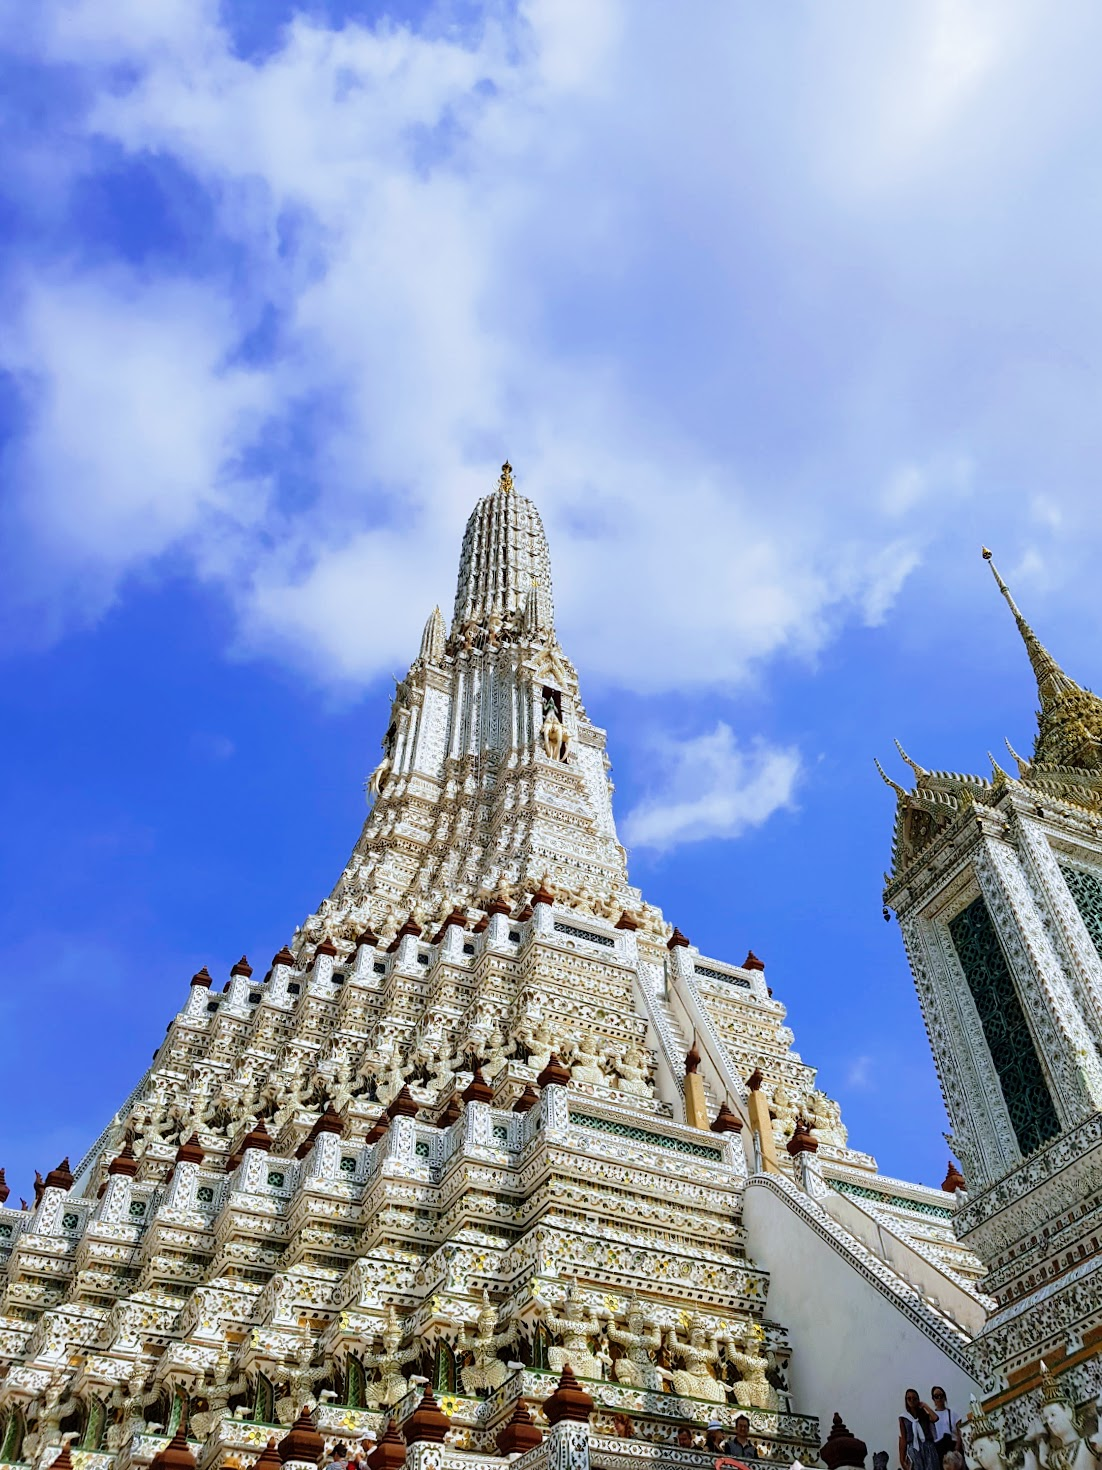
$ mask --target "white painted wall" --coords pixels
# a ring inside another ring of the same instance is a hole
[[[744,1215],[748,1255],[771,1274],[766,1316],[787,1325],[793,1348],[789,1379],[796,1411],[817,1414],[824,1439],[837,1410],[853,1434],[867,1442],[871,1467],[873,1453],[884,1448],[889,1454],[889,1470],[898,1466],[898,1420],[906,1387],[915,1387],[927,1403],[932,1384],[944,1385],[952,1407],[966,1413],[971,1393],[979,1394],[978,1385],[962,1370],[859,1269],[856,1259],[837,1252],[831,1244],[816,1233],[786,1199],[751,1178],[744,1194]]]

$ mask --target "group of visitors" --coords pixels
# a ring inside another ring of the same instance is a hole
[[[326,1470],[358,1470],[366,1465],[367,1457],[376,1446],[372,1438],[364,1438],[358,1447],[349,1452],[348,1446],[342,1442],[335,1444],[330,1453]]]
[[[750,1421],[746,1415],[742,1414],[736,1418],[733,1435],[729,1435],[722,1423],[716,1419],[711,1420],[705,1428],[703,1447],[698,1444],[698,1432],[686,1424],[679,1428],[676,1435],[676,1443],[679,1448],[690,1449],[702,1448],[707,1452],[720,1457],[732,1458],[751,1465],[757,1462],[758,1458],[756,1447],[750,1439]]]
[[[905,1413],[900,1416],[899,1459],[901,1470],[964,1470],[963,1448],[958,1415],[949,1406],[944,1388],[934,1386],[931,1390],[932,1406],[921,1400],[917,1389],[907,1389],[905,1395]]]

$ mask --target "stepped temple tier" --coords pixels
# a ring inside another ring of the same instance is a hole
[[[973,1357],[990,1312],[1013,1316],[1019,1292],[1038,1294],[1040,1248],[1003,1231],[1003,1214],[1022,1226],[1046,1181],[1023,1174],[1098,1125],[1098,955],[1080,866],[1052,843],[1098,845],[1089,696],[1052,673],[1042,690],[1054,724],[1035,767],[993,783],[921,776],[916,793],[902,793],[897,875],[889,893],[908,934],[965,1166],[936,1190],[881,1176],[798,1051],[760,959],[708,957],[632,884],[614,820],[604,732],[588,719],[576,671],[556,637],[548,547],[539,515],[505,468],[466,526],[451,626],[435,608],[390,711],[363,831],[333,889],[265,967],[241,959],[226,978],[196,973],[150,1066],[75,1170],[66,1161],[40,1179],[32,1209],[0,1208],[0,1460],[41,1470],[307,1466],[335,1446],[368,1443],[373,1470],[496,1470],[517,1457],[528,1467],[712,1466],[704,1429],[746,1413],[759,1457],[773,1463],[861,1464],[865,1448],[895,1450],[904,1387],[944,1385],[954,1408],[1007,1392],[1018,1359],[1006,1333],[978,1367]],[[1036,1049],[1015,1059],[962,1018],[969,988],[947,942],[931,961],[925,915],[947,881],[966,903],[974,870],[990,907],[957,929],[993,975],[992,924],[1010,928],[1032,882],[1062,884],[1067,898],[1049,926],[1034,909],[1012,956],[1012,983],[1035,986]],[[1049,1211],[1062,1248],[1084,1249],[1073,1200]],[[1051,1329],[1057,1369],[1081,1347],[1070,1318]],[[988,1470],[1004,1451],[995,1419],[976,1443]],[[1061,1153],[1044,1179],[1070,1180],[1077,1164]],[[730,936],[739,956],[753,935]]]

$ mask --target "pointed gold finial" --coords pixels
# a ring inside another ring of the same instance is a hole
[[[514,490],[513,471],[510,462],[507,461],[502,464],[498,487],[499,493],[506,494],[510,493]]]
[[[1019,777],[1024,776],[1030,768],[1031,762],[1020,756],[1010,742],[1008,738],[1004,737],[1004,741],[1008,750],[1018,767]]]
[[[997,761],[992,753],[988,751],[988,759],[991,765],[993,774],[993,780],[992,785],[997,790],[1001,790],[1005,789],[1010,779],[1008,774]]]
[[[931,774],[928,770],[920,765],[911,758],[904,749],[898,739],[894,739],[894,743],[901,757],[919,779],[925,779]]]
[[[903,787],[888,776],[878,759],[874,758],[874,764],[882,780],[899,796],[906,796],[909,794]]]
[[[983,546],[982,555],[989,565],[997,585],[1012,612],[1025,645],[1037,682],[1043,713],[1053,709],[1064,696],[1083,693],[1077,684],[1063,671],[1040,641],[1018,607],[1007,585],[1001,576],[993,560],[992,552]]]

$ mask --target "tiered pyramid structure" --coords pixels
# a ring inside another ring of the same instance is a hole
[[[816,1459],[821,1414],[876,1402],[888,1436],[895,1411],[875,1374],[905,1372],[901,1351],[965,1392],[964,1346],[984,1311],[972,1285],[980,1266],[953,1238],[954,1194],[880,1177],[870,1156],[850,1148],[837,1104],[818,1089],[752,952],[741,965],[706,957],[631,885],[615,828],[604,733],[587,718],[575,671],[556,638],[548,550],[540,516],[505,468],[466,526],[451,629],[435,609],[412,667],[396,689],[365,826],[339,881],[261,975],[242,957],[220,990],[202,969],[146,1073],[74,1173],[67,1162],[41,1179],[33,1209],[0,1208],[0,1460],[43,1468],[70,1444],[79,1470],[145,1465],[176,1446],[204,1467],[245,1466],[261,1454],[311,1462],[318,1444],[375,1438],[378,1467],[401,1463],[402,1437],[485,1467],[549,1453],[542,1435],[587,1434],[607,1461],[670,1454],[679,1428],[695,1437],[679,1463],[702,1465],[703,1426],[747,1412],[763,1460]],[[844,1358],[830,1347],[848,1311],[866,1315]]]

